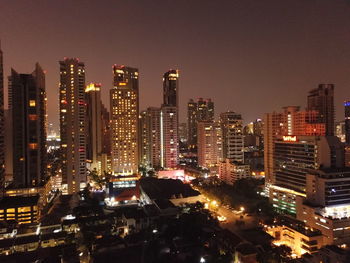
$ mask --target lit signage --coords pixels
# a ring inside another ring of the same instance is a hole
[[[297,137],[295,136],[283,136],[283,141],[288,142],[296,142],[297,141]]]

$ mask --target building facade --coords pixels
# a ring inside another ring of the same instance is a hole
[[[64,60],[59,62],[60,68],[59,100],[60,110],[60,132],[62,156],[62,178],[63,192],[66,193],[71,194],[79,192],[86,185],[86,133],[85,128],[86,122],[85,81],[85,65],[76,58],[65,58]]]
[[[111,122],[112,138],[112,169],[114,174],[119,175],[131,175],[138,172],[139,159],[138,136],[139,104],[139,94],[138,69],[124,66],[113,65],[114,86],[110,91]]]
[[[4,133],[5,131],[4,126],[5,128],[4,109],[4,87],[3,66],[3,53],[0,44],[0,198],[1,198],[4,186],[5,180],[5,135]]]
[[[39,64],[37,64],[32,74],[20,74],[12,69],[9,79],[9,108],[11,112],[12,120],[12,128],[13,134],[12,138],[13,160],[13,173],[14,177],[13,182],[16,187],[28,187],[37,186],[43,184],[46,178],[47,160],[46,135],[46,102],[45,79],[45,75]]]
[[[345,141],[347,145],[350,145],[350,101],[346,101],[345,103],[344,101],[345,117]]]

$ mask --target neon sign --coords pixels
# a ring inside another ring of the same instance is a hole
[[[297,141],[297,137],[295,136],[283,136],[283,141],[288,142],[296,142]]]

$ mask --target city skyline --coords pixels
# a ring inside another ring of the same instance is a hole
[[[78,57],[85,62],[87,82],[102,82],[102,101],[108,109],[108,90],[113,86],[110,79],[111,67],[114,63],[129,65],[140,69],[140,109],[145,109],[149,106],[158,106],[161,101],[162,73],[171,68],[179,69],[181,90],[179,96],[180,121],[184,123],[186,116],[186,104],[189,98],[208,97],[220,102],[217,108],[217,114],[229,110],[241,113],[245,122],[250,122],[266,113],[286,105],[295,105],[306,107],[306,103],[298,95],[317,87],[320,83],[335,83],[335,96],[336,120],[343,119],[343,101],[349,99],[345,91],[350,84],[347,71],[349,66],[348,28],[350,24],[348,13],[350,6],[347,1],[287,1],[282,4],[272,0],[255,5],[247,1],[240,3],[225,0],[219,5],[213,5],[210,1],[190,2],[178,1],[176,5],[168,1],[149,3],[117,3],[106,1],[104,5],[97,5],[91,2],[79,2],[68,6],[76,18],[62,19],[68,17],[69,12],[63,14],[68,2],[37,5],[16,1],[3,6],[0,12],[2,19],[0,27],[1,38],[4,55],[4,79],[9,75],[11,67],[29,73],[33,64],[39,62],[46,71],[49,121],[58,126],[58,111],[57,90],[59,78],[57,62],[64,57]],[[122,38],[113,35],[113,23],[129,19],[132,13],[137,17],[121,30]],[[269,93],[278,93],[280,99],[269,99]],[[95,19],[86,19],[85,13],[95,14]],[[16,39],[25,39],[25,49],[22,42]],[[33,22],[29,24],[25,23],[29,18]],[[49,33],[55,28],[55,36]],[[84,7],[85,12],[77,12]],[[40,12],[43,16],[34,16]],[[259,32],[255,27],[259,23]],[[41,43],[46,43],[43,50]],[[59,40],[65,38],[64,44]],[[293,88],[296,92],[288,92]],[[210,78],[203,76],[216,76]]]

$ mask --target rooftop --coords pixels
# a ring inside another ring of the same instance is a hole
[[[4,197],[0,202],[0,208],[4,209],[9,208],[14,208],[28,206],[34,206],[38,204],[39,196],[40,195],[35,195],[37,196],[14,196]]]

